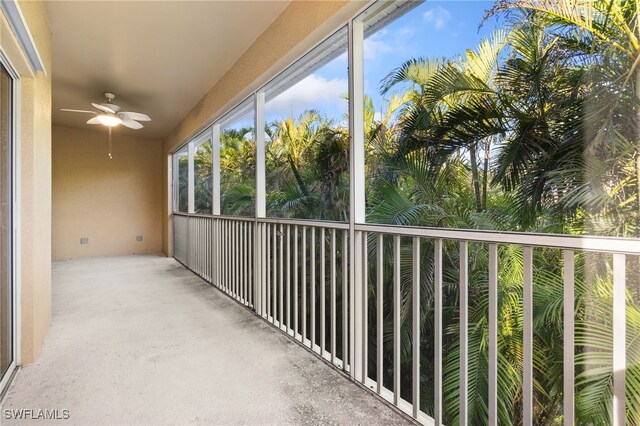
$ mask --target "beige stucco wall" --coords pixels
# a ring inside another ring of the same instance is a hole
[[[343,25],[360,10],[362,10],[370,1],[306,1],[294,0],[264,32],[200,101],[164,141],[163,194],[163,252],[172,256],[171,202],[171,163],[169,159],[171,151],[214,120],[228,109],[261,86],[319,42]]]
[[[20,76],[18,146],[18,187],[19,207],[18,222],[19,249],[16,276],[19,280],[21,296],[20,324],[21,364],[33,363],[41,348],[51,320],[51,73],[51,36],[43,4],[39,1],[19,2],[22,12],[45,68],[47,72],[39,72],[34,75],[4,16],[0,16],[0,45]]]
[[[161,226],[162,172],[162,141],[153,139],[120,135],[117,128],[112,135],[112,159],[108,158],[108,129],[84,130],[53,126],[53,198],[52,209],[53,231],[52,252],[54,260],[92,256],[102,256],[149,253],[160,253],[162,248]],[[89,244],[79,244],[82,237],[88,238]],[[135,241],[140,234],[143,238],[143,242]]]

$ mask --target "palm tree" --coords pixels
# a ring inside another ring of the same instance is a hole
[[[221,165],[221,213],[242,216],[253,216],[255,209],[255,149],[252,135],[254,130],[249,126],[237,129],[227,129],[222,132],[221,139],[220,161]]]
[[[269,126],[267,146],[267,212],[272,216],[344,221],[348,220],[348,135],[345,129],[328,120],[315,110],[304,111],[297,119],[291,118],[273,123]]]
[[[481,190],[478,161],[478,146],[482,141],[486,159],[490,158],[491,142],[505,132],[498,103],[495,80],[498,61],[506,45],[507,35],[506,31],[498,31],[479,44],[477,51],[468,50],[465,56],[447,60],[417,59],[409,60],[388,74],[382,85],[382,94],[387,93],[398,85],[411,83],[410,98],[403,111],[400,155],[422,147],[428,149],[436,163],[443,164],[447,157],[463,150],[468,152],[477,212],[486,210],[486,190]],[[488,163],[484,165],[484,187],[488,178]]]
[[[212,188],[213,184],[212,165],[212,142],[208,140],[197,146],[194,156],[194,191],[195,211],[199,213],[212,214]]]
[[[489,14],[521,12],[540,17],[547,33],[553,34],[557,41],[557,49],[565,53],[578,71],[573,73],[575,93],[581,100],[571,112],[579,117],[579,122],[572,123],[564,137],[565,145],[582,145],[582,160],[575,159],[563,165],[565,170],[579,170],[585,175],[578,182],[567,187],[564,173],[551,174],[550,183],[566,193],[561,207],[573,210],[577,205],[586,206],[590,214],[591,232],[629,236],[638,235],[640,224],[640,102],[640,31],[638,20],[640,0],[500,0],[496,4]]]

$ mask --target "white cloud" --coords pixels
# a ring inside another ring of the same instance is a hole
[[[432,8],[426,11],[423,16],[423,20],[427,23],[433,24],[437,30],[443,29],[451,17],[451,13],[446,9],[442,7],[438,6],[439,7]]]
[[[408,43],[412,40],[415,35],[415,28],[407,26],[391,31],[385,28],[378,31],[364,40],[364,59],[371,60],[377,59],[379,55],[383,55],[390,53],[397,55],[401,53],[406,53]]]
[[[348,91],[348,79],[327,79],[321,76],[315,74],[311,74],[275,98],[266,105],[266,113],[271,117],[275,117],[280,118],[289,117],[293,114],[295,118],[305,110],[312,109],[316,109],[323,113],[332,113],[338,110],[345,113],[347,109],[347,102],[342,98]]]
[[[364,40],[363,52],[365,59],[375,59],[379,53],[386,53],[392,51],[394,46],[388,41],[390,39],[387,36],[388,31],[385,29],[377,32],[372,35]]]

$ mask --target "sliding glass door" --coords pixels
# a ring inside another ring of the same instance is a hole
[[[13,208],[14,204],[13,183],[14,162],[13,157],[13,79],[5,67],[0,64],[0,394],[4,389],[16,364],[15,312],[16,300],[15,295],[13,259],[14,236],[13,231]]]

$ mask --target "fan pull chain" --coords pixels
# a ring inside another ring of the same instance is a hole
[[[113,159],[112,154],[112,128],[110,127],[108,127],[108,139],[109,137],[108,144],[108,155],[109,159]]]

